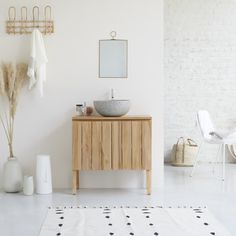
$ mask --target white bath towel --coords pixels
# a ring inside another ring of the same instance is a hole
[[[27,74],[28,75],[30,79],[29,84],[29,89],[31,89],[38,83],[37,87],[38,87],[41,96],[43,96],[43,82],[46,81],[46,64],[48,61],[46,54],[43,38],[41,33],[38,29],[34,29],[32,33],[31,44],[31,50],[30,57]]]

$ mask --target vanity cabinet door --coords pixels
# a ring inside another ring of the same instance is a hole
[[[121,141],[121,151],[122,163],[121,169],[131,169],[132,163],[131,157],[132,149],[131,144],[132,146],[132,141],[131,130],[132,132],[131,125],[131,121],[122,121],[121,124],[122,124]]]
[[[142,169],[142,148],[141,150],[142,142],[142,122],[140,121],[132,121],[132,169]]]
[[[111,152],[112,160],[112,169],[117,170],[119,170],[121,167],[121,132],[121,122],[119,121],[113,121],[112,124],[112,133],[111,131],[112,138],[111,136],[112,144],[112,154]]]
[[[110,170],[112,166],[111,163],[112,163],[111,150],[111,122],[109,121],[106,121],[102,122],[102,137],[101,146],[102,164],[102,169],[105,170]]]
[[[77,170],[81,169],[81,122],[73,122],[72,131],[72,154],[73,158],[72,163],[72,168],[73,170]]]
[[[142,121],[142,155],[142,168],[147,170],[151,170],[151,136],[151,121]]]
[[[98,121],[94,121],[93,123],[92,121],[92,169],[94,170],[98,170],[102,169],[102,157],[101,153],[102,137],[102,122]]]
[[[112,160],[112,169],[134,169],[136,170],[150,168],[150,153],[151,155],[150,149],[151,145],[150,144],[151,139],[150,138],[150,124],[148,120],[146,124],[145,121],[113,121],[112,124],[112,134],[111,138],[112,142],[112,150],[111,154]]]
[[[82,122],[81,123],[81,147],[82,155],[81,153],[82,158],[81,163],[83,171],[84,170],[90,170],[92,167],[92,160],[91,156],[92,152],[92,138],[91,134],[92,128],[92,122],[86,121]]]

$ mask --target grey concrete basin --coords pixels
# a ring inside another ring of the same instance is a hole
[[[100,115],[110,117],[115,116],[117,117],[125,115],[129,110],[130,108],[130,101],[128,100],[121,100],[113,99],[111,100],[100,100],[94,101],[94,106],[96,110]]]

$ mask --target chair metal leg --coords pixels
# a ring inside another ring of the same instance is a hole
[[[215,168],[216,164],[220,163],[219,162],[219,160],[220,154],[219,156],[221,149],[222,145],[220,144],[217,151],[216,159],[216,163],[213,164],[213,174],[215,172]]]
[[[226,180],[225,179],[225,144],[223,144],[222,147],[222,181]]]
[[[192,177],[195,171],[197,163],[199,158],[200,150],[202,149],[204,142],[200,142],[202,143],[200,145],[196,156],[195,159],[192,171],[190,175],[190,177]]]

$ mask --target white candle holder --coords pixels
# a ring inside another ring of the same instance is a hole
[[[24,178],[23,187],[23,191],[24,195],[30,196],[31,195],[34,193],[34,189],[33,176],[31,176],[25,175]]]

